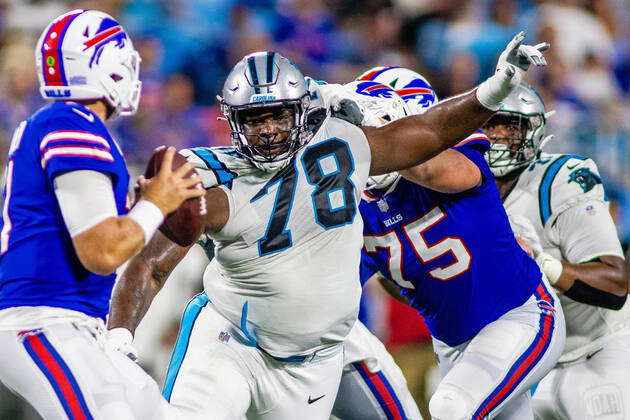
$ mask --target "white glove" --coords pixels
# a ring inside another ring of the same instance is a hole
[[[533,257],[538,265],[549,281],[552,286],[556,284],[562,272],[563,268],[562,262],[549,254],[545,253],[543,250],[540,239],[535,230],[531,222],[524,216],[516,214],[508,214],[511,227],[516,237],[521,239],[529,245],[533,253]]]
[[[550,285],[555,285],[562,274],[563,268],[562,262],[549,254],[544,252],[540,252],[535,259],[541,270],[545,275],[549,281]]]
[[[139,359],[138,356],[138,352],[132,344],[133,340],[133,335],[129,330],[125,328],[120,327],[118,328],[114,328],[108,331],[108,342],[113,349],[122,353],[128,357],[133,361],[137,363]]]
[[[548,49],[550,45],[546,42],[538,44],[534,46],[526,45],[521,45],[525,37],[524,32],[520,32],[512,39],[500,56],[497,63],[495,74],[482,83],[477,89],[476,94],[478,99],[483,106],[487,108],[495,111],[499,109],[500,104],[522,80],[524,72],[529,68],[530,64],[537,66],[546,66],[547,63],[541,52]]]

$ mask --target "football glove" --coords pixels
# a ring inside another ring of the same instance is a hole
[[[113,349],[122,353],[128,357],[137,364],[139,360],[138,356],[138,352],[132,344],[133,340],[133,335],[129,330],[125,328],[120,327],[118,328],[114,328],[108,331],[108,343]]]
[[[500,56],[497,63],[495,74],[478,86],[476,93],[478,99],[483,106],[492,110],[498,111],[501,101],[507,97],[515,87],[519,85],[525,72],[532,65],[537,66],[546,66],[547,63],[542,53],[550,47],[550,43],[544,42],[534,46],[526,45],[521,45],[525,37],[525,32],[520,32],[512,39]]]

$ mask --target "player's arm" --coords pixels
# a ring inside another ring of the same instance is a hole
[[[55,191],[64,220],[72,238],[73,246],[82,265],[89,271],[104,275],[109,274],[138,252],[151,237],[163,220],[164,216],[177,209],[185,199],[201,196],[204,191],[192,188],[201,181],[199,177],[183,178],[193,165],[187,164],[174,171],[170,170],[175,149],[170,147],[164,157],[164,161],[160,171],[152,180],[143,180],[141,187],[141,199],[132,209],[127,216],[119,216],[116,207],[111,180],[107,174],[91,170],[80,170],[67,172],[54,177]]]
[[[521,32],[508,45],[506,49],[500,56],[495,74],[472,91],[443,101],[429,109],[426,113],[403,118],[378,128],[370,127],[363,128],[370,145],[372,157],[370,174],[376,175],[412,167],[428,160],[469,135],[486,121],[498,108],[500,103],[519,83],[530,63],[538,66],[546,64],[540,51],[547,49],[549,44],[540,44],[534,47],[521,44],[525,36]]]
[[[113,291],[111,306],[108,322],[108,328],[125,328],[133,334],[150,306],[154,298],[164,285],[173,270],[188,252],[191,247],[181,247],[170,240],[160,232],[157,232],[148,244],[129,263],[119,278]]]
[[[624,305],[628,292],[628,279],[626,275],[621,250],[614,223],[606,205],[598,201],[590,201],[567,209],[557,217],[553,227],[565,260],[560,261],[544,253],[538,256],[537,260],[552,283],[567,296],[576,301],[605,308],[618,310]]]
[[[408,299],[402,295],[401,290],[392,283],[377,273],[375,276],[383,288],[391,297],[400,302],[404,304],[408,305],[409,303]]]
[[[159,231],[141,252],[130,261],[125,270],[121,275],[113,291],[111,306],[108,322],[109,329],[123,328],[131,332],[126,334],[129,338],[129,342],[138,325],[148,310],[152,301],[163,286],[173,270],[184,257],[191,247],[181,247],[173,242]],[[219,188],[210,188],[206,193],[208,208],[206,216],[206,231],[217,232],[225,225],[229,216],[229,205],[226,193]]]
[[[447,149],[428,161],[414,167],[400,171],[400,174],[407,179],[415,183],[436,191],[449,194],[457,193],[471,189],[481,184],[482,180],[482,175],[478,166],[461,153],[452,149]]]

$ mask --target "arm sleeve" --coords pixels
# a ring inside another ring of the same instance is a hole
[[[105,129],[100,129],[95,125],[102,123],[95,121],[91,122],[79,116],[61,115],[50,124],[39,145],[40,153],[40,164],[51,181],[58,175],[65,172],[81,170],[89,170],[116,174],[116,165],[111,142],[106,138]]]
[[[623,254],[615,226],[606,203],[596,200],[590,200],[575,205],[561,213],[556,219],[551,228],[551,236],[554,242],[558,244],[564,258],[571,263],[580,263],[589,261],[603,255],[611,255],[623,258]]]
[[[360,279],[362,287],[378,270],[377,265],[369,254],[363,249],[361,252],[360,275]]]
[[[86,170],[81,170],[63,173],[55,178],[55,192],[64,221],[71,237],[75,236],[89,229],[108,218],[118,216],[111,179],[108,175],[96,171]]]
[[[494,177],[485,159],[484,154],[490,147],[490,141],[483,131],[477,129],[477,131],[453,147],[452,149],[461,153],[478,167],[482,176],[482,184],[464,192],[473,192],[484,188],[488,181],[494,182]]]

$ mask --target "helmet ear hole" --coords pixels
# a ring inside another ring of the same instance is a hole
[[[118,82],[123,79],[123,77],[116,73],[112,73],[109,75],[112,80],[114,80],[114,82]]]

